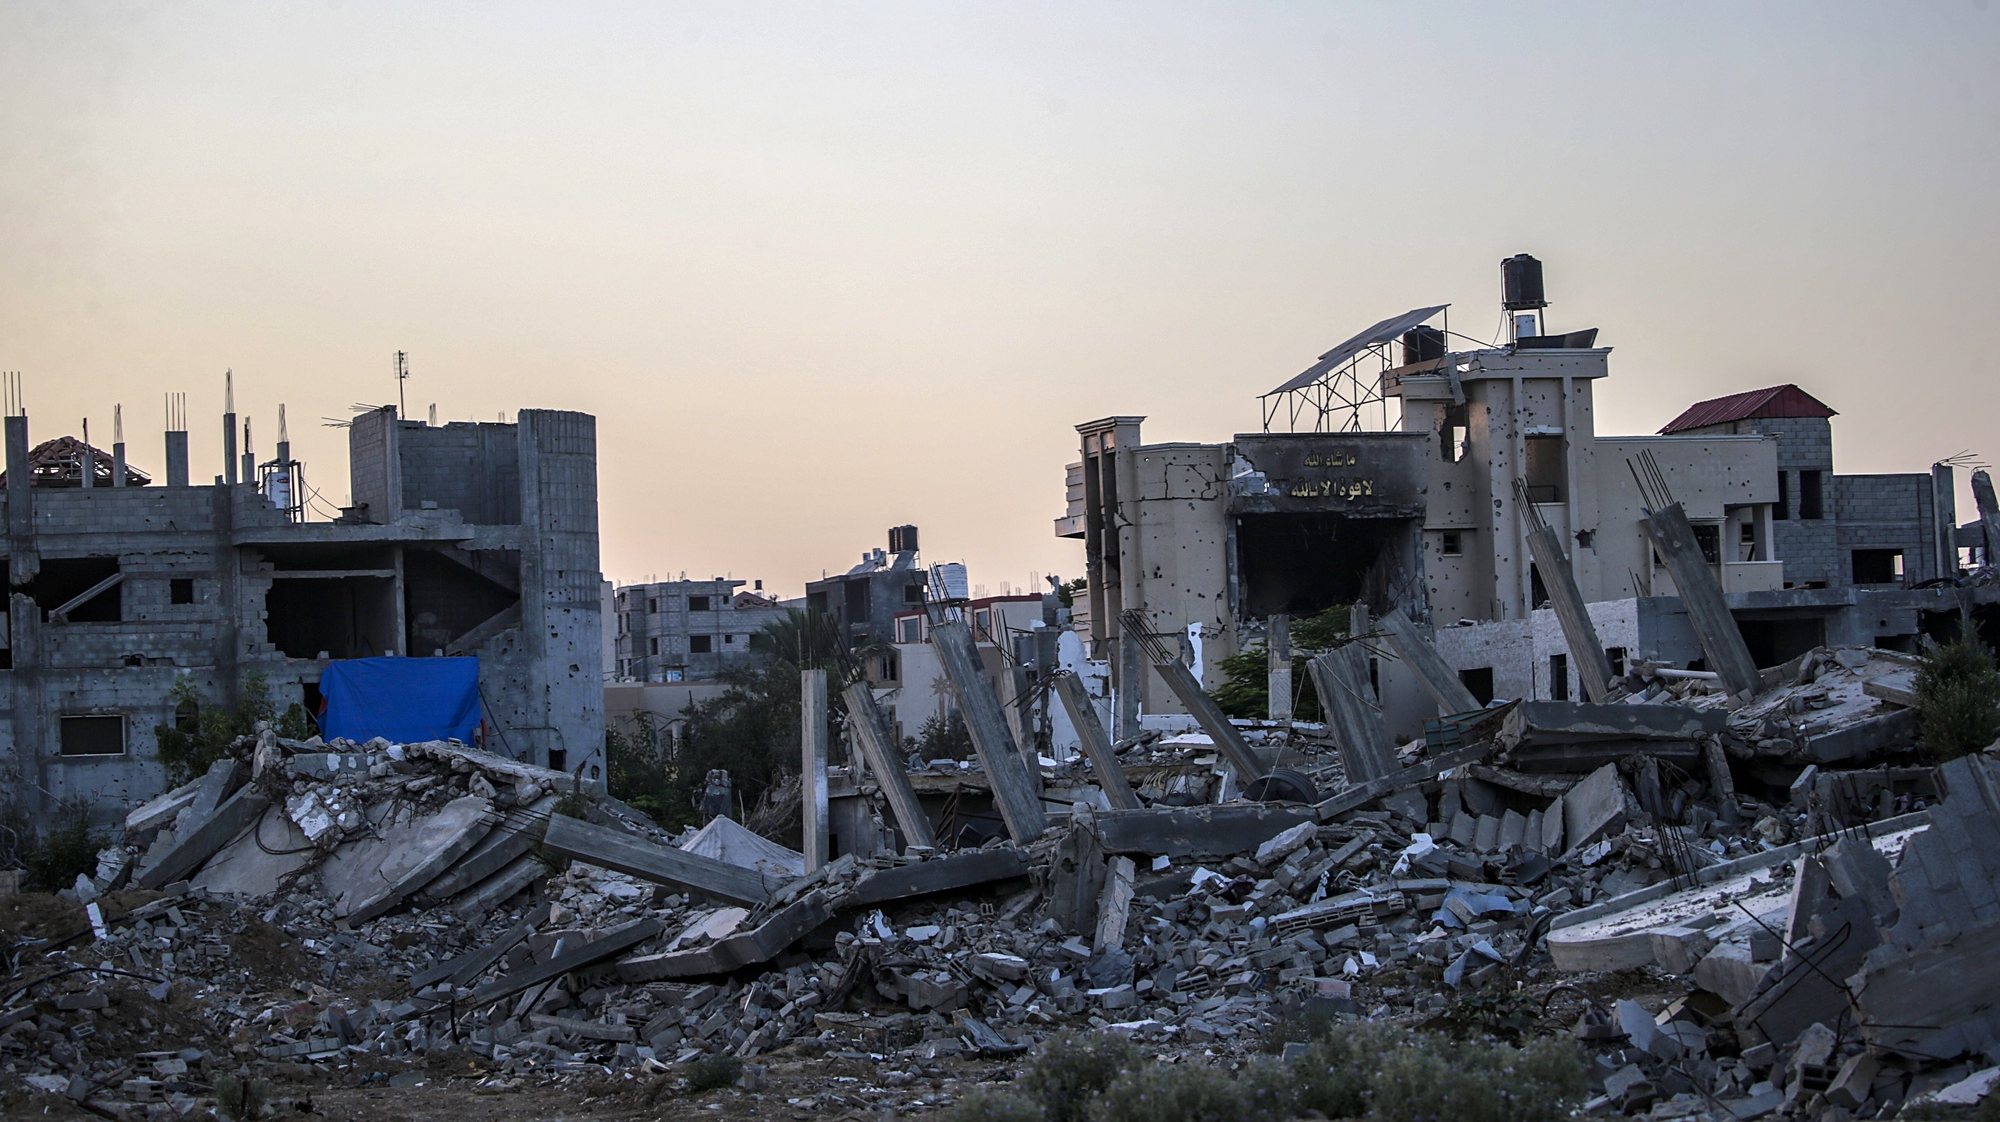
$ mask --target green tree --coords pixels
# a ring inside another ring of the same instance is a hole
[[[1350,608],[1346,605],[1335,605],[1311,617],[1295,621],[1291,627],[1293,651],[1294,716],[1301,721],[1321,720],[1318,693],[1312,688],[1304,665],[1312,654],[1332,648],[1349,633]],[[1219,666],[1224,679],[1211,694],[1228,716],[1259,720],[1269,713],[1268,673],[1269,663],[1266,645],[1260,644],[1251,649],[1223,659]]]
[[[206,773],[210,766],[230,753],[233,743],[240,737],[253,735],[259,722],[273,722],[276,733],[299,740],[311,735],[311,723],[302,706],[293,703],[280,718],[263,674],[252,671],[241,678],[236,706],[205,705],[191,680],[181,679],[170,689],[167,699],[174,714],[172,724],[155,725],[156,756],[167,772],[169,787],[182,785]]]
[[[1993,655],[1977,638],[1967,633],[1948,645],[1929,644],[1916,674],[1915,691],[1921,716],[1921,737],[1924,748],[1937,760],[1943,761],[1982,749],[2000,739],[2000,672]]]
[[[725,690],[721,696],[693,703],[684,712],[685,726],[665,797],[668,823],[678,824],[692,820],[694,800],[709,769],[728,769],[737,792],[747,806],[774,784],[799,770],[801,731],[801,671],[816,668],[827,671],[830,719],[837,724],[846,716],[841,693],[850,683],[864,679],[868,661],[887,652],[878,642],[846,647],[836,622],[824,614],[794,610],[750,637],[750,648],[763,656],[756,664],[724,673]]]

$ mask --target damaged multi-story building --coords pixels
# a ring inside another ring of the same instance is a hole
[[[1598,329],[1548,332],[1541,263],[1523,254],[1502,263],[1509,342],[1490,346],[1450,333],[1447,306],[1424,307],[1380,322],[1330,350],[1300,374],[1262,396],[1265,430],[1219,443],[1144,443],[1140,416],[1114,416],[1079,425],[1082,459],[1068,468],[1067,509],[1055,533],[1085,542],[1090,650],[1114,665],[1120,735],[1132,734],[1142,712],[1177,712],[1174,696],[1144,667],[1161,640],[1177,643],[1202,683],[1216,685],[1221,660],[1254,644],[1272,616],[1295,618],[1347,603],[1378,615],[1394,608],[1435,630],[1435,644],[1476,698],[1581,696],[1528,536],[1541,523],[1554,530],[1614,668],[1635,657],[1700,670],[1703,657],[1667,568],[1640,524],[1650,507],[1645,480],[1663,480],[1679,503],[1757,663],[1772,666],[1824,642],[1910,648],[1920,634],[1951,634],[1963,615],[1988,610],[1985,591],[1947,588],[1956,569],[1952,467],[1902,475],[1834,476],[1828,407],[1792,385],[1700,403],[1653,435],[1599,435],[1593,418],[1597,383],[1609,377],[1611,348],[1597,345]],[[1435,710],[1404,668],[1376,659],[1372,669],[1386,718],[1404,735]]]
[[[523,409],[514,423],[427,423],[401,419],[393,406],[361,412],[349,425],[351,506],[320,507],[282,435],[271,461],[237,449],[238,419],[226,412],[223,469],[210,484],[191,481],[183,405],[165,433],[163,483],[127,465],[122,433],[108,454],[66,437],[32,448],[24,412],[5,417],[5,570],[11,595],[0,651],[0,726],[15,799],[29,811],[79,799],[105,815],[159,793],[166,775],[156,756],[156,726],[185,726],[202,706],[236,706],[247,690],[262,689],[278,710],[319,711],[321,675],[336,661],[367,657],[471,656],[478,658],[479,738],[495,753],[574,773],[588,786],[603,783],[603,709],[595,421],[582,413]]]
[[[752,647],[752,636],[786,617],[789,609],[776,598],[765,595],[761,579],[748,591],[745,580],[719,577],[706,580],[681,579],[619,586],[614,593],[614,675],[617,679],[656,683],[712,680],[726,671],[750,666],[759,657]]]

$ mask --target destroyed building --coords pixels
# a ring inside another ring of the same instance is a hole
[[[128,464],[122,433],[108,457],[80,442],[52,442],[31,453],[27,415],[6,416],[5,569],[11,592],[6,628],[0,628],[0,729],[17,796],[31,812],[77,798],[104,816],[158,794],[166,775],[156,755],[155,726],[186,727],[204,706],[234,707],[258,683],[277,708],[321,712],[321,676],[333,662],[372,657],[476,656],[480,720],[487,748],[601,784],[603,739],[594,419],[578,413],[524,409],[515,423],[424,424],[384,407],[356,415],[349,430],[352,505],[328,520],[312,520],[302,472],[281,432],[274,459],[258,462],[232,409],[225,416],[224,469],[208,484],[191,481],[186,426],[176,419],[165,435],[163,486]],[[172,695],[183,683],[193,696],[178,705]]]
[[[1079,425],[1082,459],[1068,468],[1067,507],[1055,533],[1085,543],[1090,654],[1116,666],[1118,736],[1133,736],[1141,712],[1178,712],[1178,703],[1144,667],[1138,644],[1146,636],[1174,638],[1203,686],[1218,684],[1220,660],[1256,644],[1273,617],[1295,618],[1351,603],[1378,617],[1392,610],[1435,630],[1437,648],[1475,698],[1568,698],[1586,692],[1549,608],[1557,579],[1574,584],[1615,669],[1640,658],[1701,671],[1705,660],[1668,567],[1642,524],[1651,507],[1645,481],[1657,477],[1681,508],[1759,666],[1773,666],[1824,643],[1912,649],[1919,634],[1950,635],[1976,599],[1936,585],[1955,573],[1951,466],[1905,475],[1833,476],[1827,407],[1791,386],[1699,404],[1655,435],[1603,436],[1594,425],[1596,384],[1609,376],[1611,348],[1597,345],[1598,330],[1547,333],[1540,263],[1521,255],[1502,264],[1511,341],[1470,346],[1449,332],[1446,306],[1419,308],[1359,333],[1262,398],[1266,430],[1220,443],[1144,443],[1140,416],[1115,416]],[[1408,736],[1436,709],[1409,673],[1377,662],[1369,671],[1394,730]],[[1542,571],[1529,542],[1544,525],[1566,555],[1566,576]]]
[[[778,600],[762,595],[763,581],[755,581],[755,591],[743,590],[748,581],[724,578],[705,580],[679,580],[618,586],[614,596],[616,677],[653,683],[710,680],[729,669],[743,667],[755,659],[749,638],[772,623],[785,618],[787,610]]]

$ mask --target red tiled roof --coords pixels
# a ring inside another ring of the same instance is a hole
[[[1694,404],[1660,430],[1660,434],[1669,434],[1742,420],[1776,418],[1822,418],[1837,415],[1835,411],[1792,383],[1707,400]]]

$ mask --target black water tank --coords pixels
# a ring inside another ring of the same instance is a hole
[[[1541,262],[1528,254],[1518,254],[1502,261],[1503,283],[1503,308],[1509,310],[1531,310],[1546,307]]]
[[[1443,331],[1436,327],[1422,325],[1405,332],[1402,337],[1402,361],[1404,365],[1440,359],[1446,354],[1446,338]]]
[[[889,552],[894,553],[916,552],[919,548],[918,543],[918,527],[908,524],[889,528]]]

